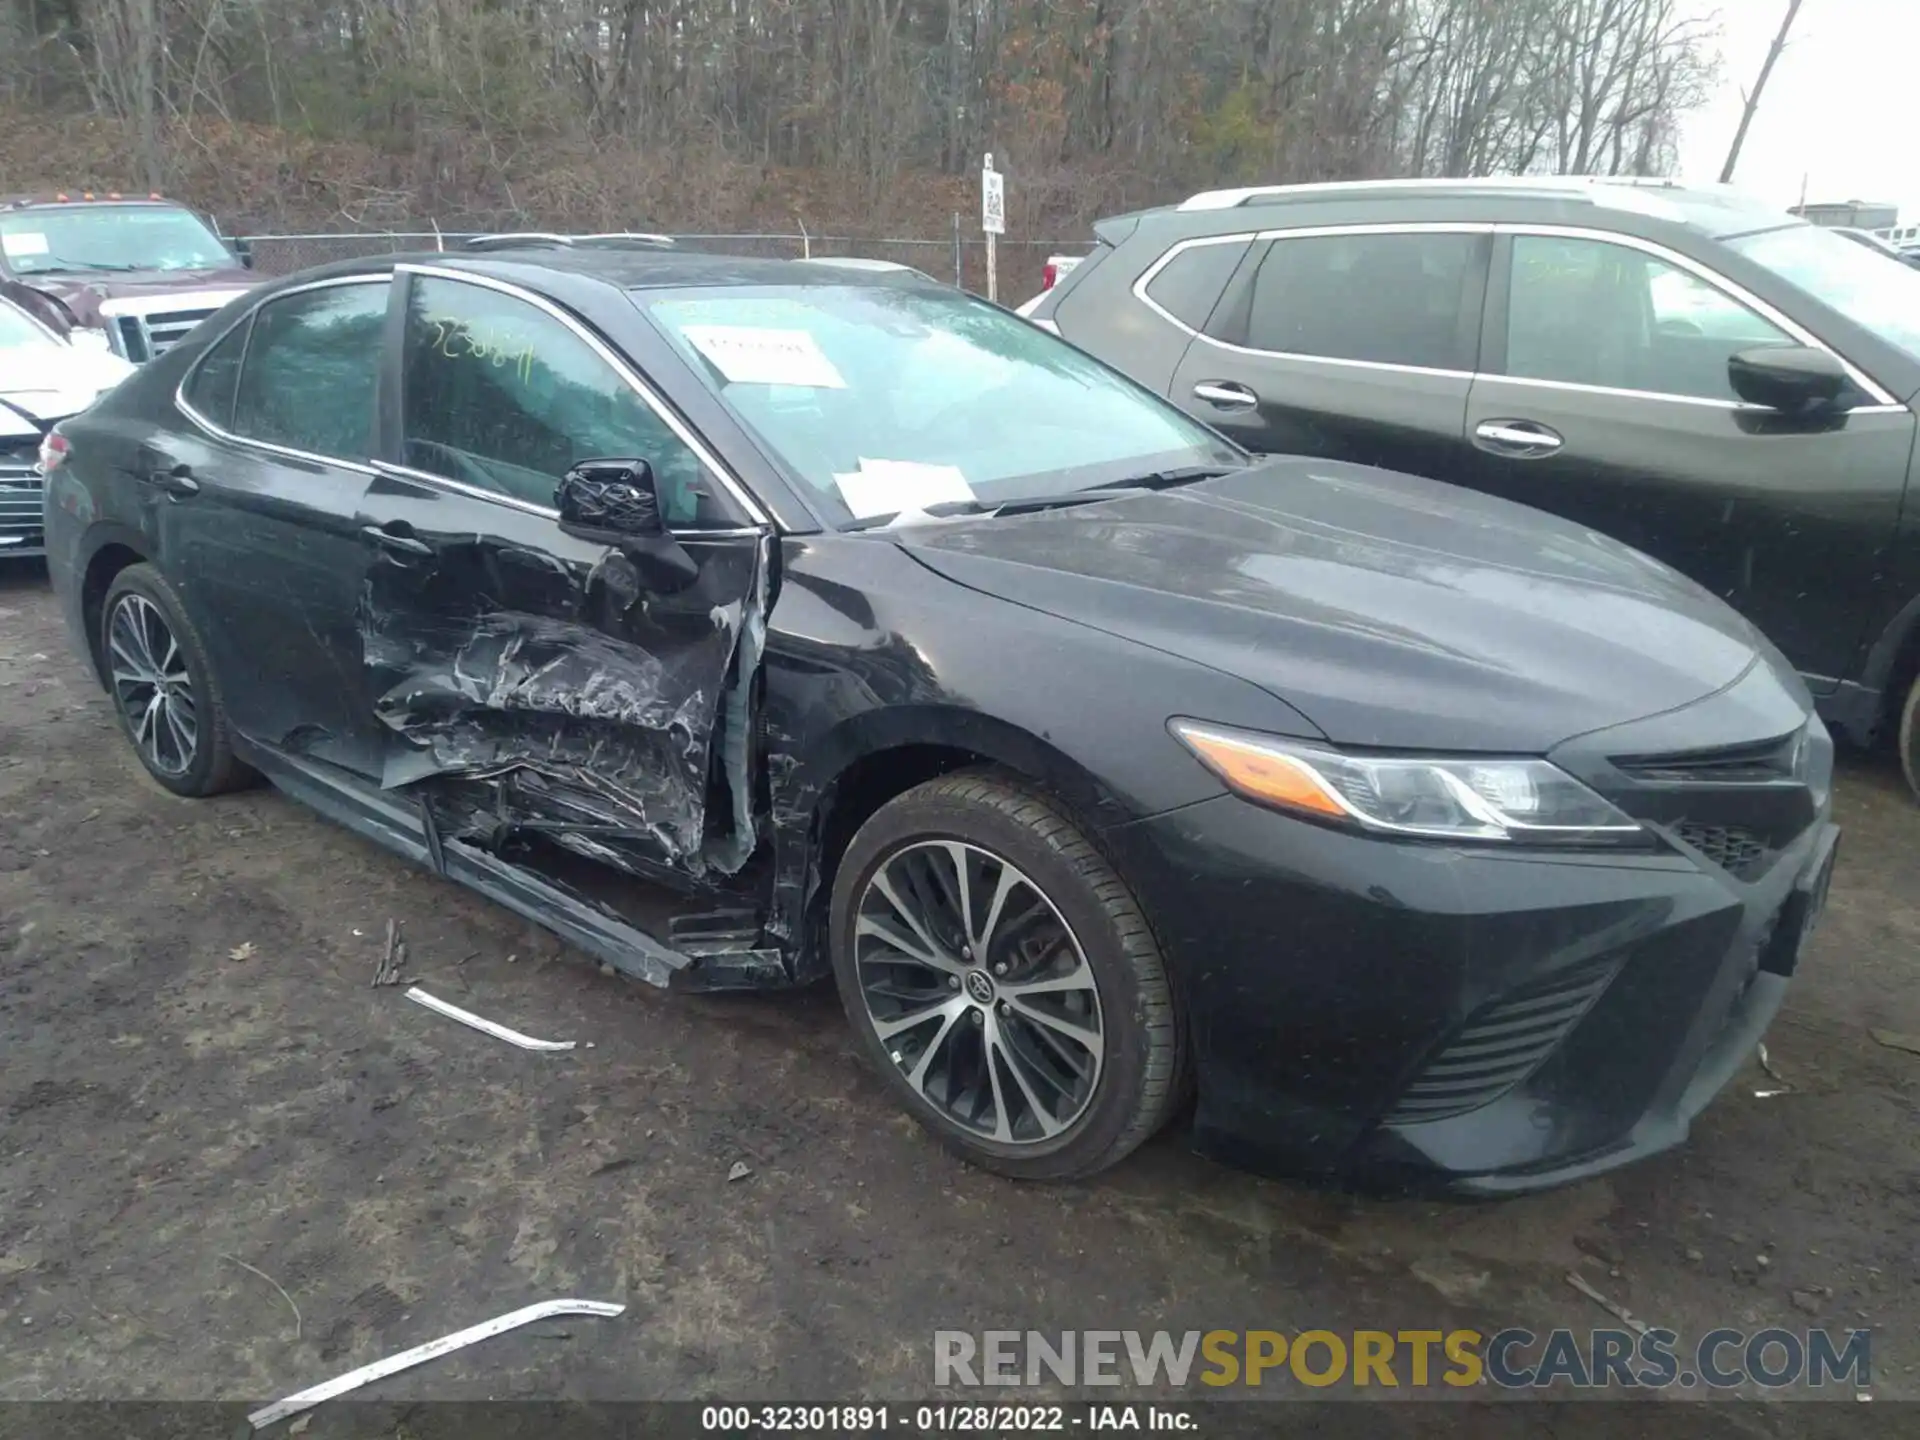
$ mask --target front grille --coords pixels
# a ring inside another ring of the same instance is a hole
[[[1747,784],[1794,778],[1804,729],[1777,739],[1707,750],[1644,756],[1616,757],[1613,762],[1619,770],[1639,780],[1664,783]]]
[[[216,306],[159,312],[143,315],[120,315],[115,318],[116,349],[128,360],[137,364],[146,362],[163,354],[215,311]]]
[[[15,464],[11,454],[0,450],[0,555],[27,546],[39,545],[43,529],[43,482],[38,474]]]
[[[1674,831],[1682,841],[1700,851],[1710,862],[1743,880],[1757,878],[1767,868],[1770,857],[1769,848],[1760,835],[1746,827],[1702,824],[1688,821],[1678,825]]]
[[[1491,1103],[1533,1074],[1604,991],[1620,968],[1618,958],[1608,958],[1559,971],[1517,988],[1478,1010],[1449,1043],[1427,1062],[1386,1117],[1386,1124],[1417,1124],[1459,1115]]]

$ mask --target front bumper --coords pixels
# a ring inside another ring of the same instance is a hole
[[[43,515],[44,502],[42,478],[34,466],[14,462],[10,455],[0,454],[0,561],[45,554]]]
[[[1831,874],[1838,833],[1829,822],[1831,745],[1819,723],[1795,705],[1812,753],[1799,778],[1617,780],[1609,794],[1668,841],[1659,852],[1559,854],[1401,843],[1310,825],[1228,795],[1107,832],[1166,948],[1182,993],[1198,1074],[1197,1148],[1241,1167],[1380,1188],[1499,1195],[1549,1188],[1670,1148],[1748,1056],[1778,1009]],[[1689,843],[1732,814],[1751,822],[1761,852]]]

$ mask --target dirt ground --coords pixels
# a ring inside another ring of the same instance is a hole
[[[1876,1043],[1871,1028],[1920,1035],[1920,816],[1886,763],[1848,760],[1837,806],[1847,833],[1829,912],[1769,1041],[1777,1080],[1751,1067],[1672,1154],[1578,1188],[1493,1205],[1365,1201],[1236,1174],[1195,1159],[1176,1130],[1095,1184],[1025,1187],[965,1168],[921,1135],[858,1065],[832,995],[727,1000],[671,997],[613,977],[495,907],[365,844],[264,788],[204,804],[178,801],[147,782],[66,640],[41,570],[14,566],[0,587],[0,1399],[266,1399],[534,1301],[567,1295],[627,1303],[622,1319],[554,1322],[466,1350],[379,1386],[381,1397],[905,1399],[930,1393],[935,1328],[1478,1328],[1614,1323],[1566,1280],[1570,1271],[1645,1320],[1694,1337],[1714,1327],[1873,1326],[1874,1399],[1920,1398],[1920,1056]],[[405,927],[412,976],[440,996],[538,1036],[580,1041],[572,1054],[526,1054],[369,986],[390,919]]]

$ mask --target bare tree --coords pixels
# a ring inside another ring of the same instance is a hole
[[[1721,184],[1729,183],[1733,178],[1748,132],[1776,63],[1787,45],[1791,31],[1802,5],[1802,0],[1788,0],[1787,9],[1780,27],[1768,51],[1752,91],[1746,97],[1742,115],[1720,176]]]
[[[1015,225],[1066,225],[1222,182],[1577,169],[1640,171],[1664,162],[1679,114],[1697,100],[1706,49],[1678,0],[0,0],[0,104],[29,102],[35,117],[103,115],[124,127],[123,161],[98,184],[192,180],[261,221],[305,217],[372,225],[431,215],[450,225],[732,223],[752,211],[789,217],[818,194],[835,196],[822,222],[845,227],[894,206],[904,177],[948,187],[936,213],[945,219],[985,149],[1011,172]],[[38,177],[38,155],[8,149],[9,113],[0,109],[0,168],[22,181]],[[239,143],[246,166],[213,146]]]

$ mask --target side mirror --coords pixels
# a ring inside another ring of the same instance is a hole
[[[1838,414],[1852,407],[1853,382],[1843,366],[1828,352],[1810,347],[1783,346],[1754,348],[1732,355],[1728,361],[1729,376],[1734,392],[1744,400],[1793,416],[1816,418]]]
[[[242,268],[251,270],[255,265],[254,257],[250,243],[246,239],[235,237],[229,243]]]
[[[699,565],[665,529],[651,466],[645,459],[589,459],[572,466],[556,487],[555,498],[561,532],[575,538],[616,548],[632,562],[642,587],[660,593],[674,593],[690,586],[698,577]]]

